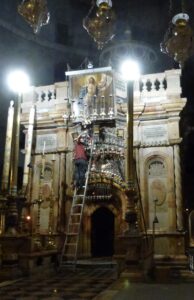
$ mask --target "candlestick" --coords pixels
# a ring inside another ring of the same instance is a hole
[[[28,132],[26,136],[25,154],[24,168],[23,183],[23,190],[25,194],[28,184],[29,180],[29,176],[30,170],[29,165],[31,161],[32,144],[33,140],[34,127],[35,115],[35,108],[33,105],[32,108],[30,110],[29,117]]]
[[[44,177],[45,165],[45,157],[43,153],[42,158],[42,165],[41,176]]]
[[[44,155],[45,154],[45,150],[46,142],[44,140],[43,150],[42,154]]]
[[[10,168],[11,152],[11,148],[12,138],[13,128],[14,112],[14,108],[13,106],[14,102],[12,101],[11,100],[10,105],[8,112],[7,126],[6,137],[5,147],[4,156],[4,160],[2,178],[2,186],[1,184],[2,191],[6,191],[8,189],[9,177]]]

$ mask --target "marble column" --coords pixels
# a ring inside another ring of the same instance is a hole
[[[11,163],[10,182],[10,195],[14,197],[17,196],[18,188],[18,168],[19,158],[20,146],[19,148],[20,140],[20,129],[21,109],[22,95],[20,92],[18,95],[18,99],[15,101],[14,106],[15,107],[14,112],[14,118],[13,122],[14,126],[13,125],[12,140],[12,156]]]
[[[65,209],[65,205],[64,198],[66,195],[67,184],[66,181],[66,153],[60,153],[59,156],[59,177],[58,196],[58,214],[57,227],[58,231],[63,232],[64,230],[64,224],[65,222],[64,217],[66,212]]]
[[[180,150],[179,145],[174,145],[174,164],[175,182],[175,190],[176,204],[176,208],[177,226],[177,230],[182,230],[183,228],[183,215],[182,198],[182,194],[181,177],[180,158]]]
[[[6,191],[8,190],[9,178],[10,167],[11,151],[12,136],[13,126],[14,112],[14,108],[13,106],[14,102],[12,101],[11,100],[10,105],[8,112],[7,124],[6,139],[5,145],[4,160],[2,178],[2,183],[1,187],[2,191]]]
[[[29,165],[31,161],[32,144],[33,140],[33,130],[34,124],[35,110],[35,106],[31,107],[29,117],[29,122],[28,126],[27,139],[26,143],[25,156],[24,168],[23,183],[23,190],[25,193],[29,180]]]

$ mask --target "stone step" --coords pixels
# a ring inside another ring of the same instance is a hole
[[[117,262],[113,260],[114,261],[109,260],[111,261],[101,260],[88,260],[90,259],[83,260],[85,259],[81,260],[78,259],[77,262],[77,267],[82,268],[108,268],[106,269],[112,268],[110,269],[115,268],[116,270],[117,266]]]
[[[194,273],[188,269],[175,269],[171,270],[171,277],[177,281],[184,282],[194,282]]]
[[[122,278],[126,278],[130,280],[130,282],[138,283],[139,282],[145,282],[145,277],[142,270],[131,270],[127,269],[129,270],[125,270],[122,272],[121,273],[119,277]]]

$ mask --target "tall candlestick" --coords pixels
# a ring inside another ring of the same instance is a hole
[[[43,153],[42,158],[42,167],[41,176],[44,177],[45,165],[45,157]]]
[[[45,140],[43,146],[43,151],[42,153],[44,156],[45,152],[45,148],[46,144]]]
[[[24,192],[26,188],[27,187],[29,179],[29,165],[31,161],[32,141],[33,143],[33,129],[34,125],[35,111],[35,107],[33,106],[30,111],[29,118],[28,130],[26,138],[25,153],[24,171],[23,182],[23,188]]]
[[[4,191],[8,189],[9,178],[10,166],[11,148],[12,139],[13,125],[14,112],[13,101],[12,102],[11,100],[10,105],[8,112],[7,126],[6,137],[5,147],[4,158],[3,168],[2,181],[2,187],[1,185],[2,191]]]

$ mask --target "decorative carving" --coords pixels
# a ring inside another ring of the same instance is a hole
[[[151,177],[158,177],[166,175],[166,169],[164,163],[160,160],[156,160],[152,161],[149,165],[148,170],[148,176]]]

